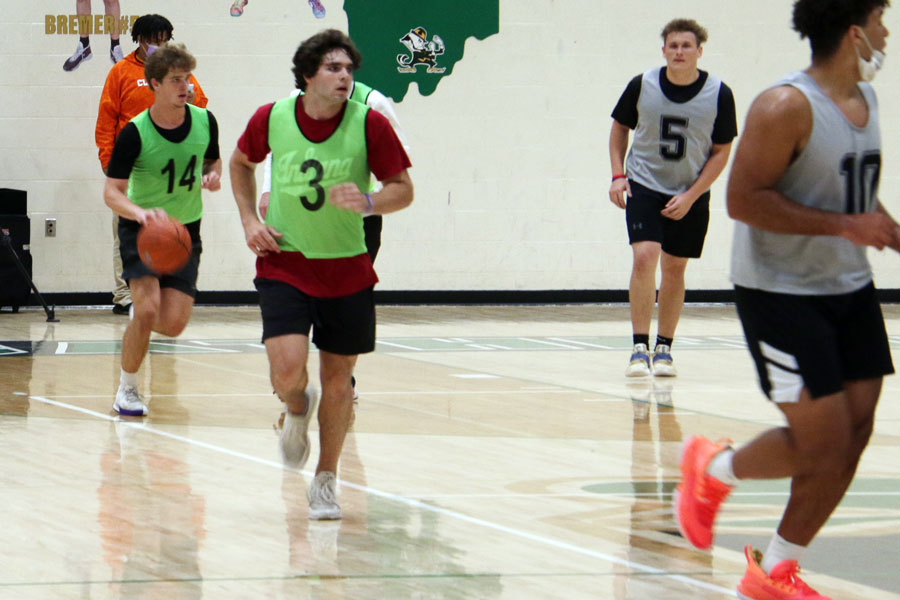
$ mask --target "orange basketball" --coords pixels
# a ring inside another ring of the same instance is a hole
[[[186,227],[174,219],[169,218],[165,220],[157,219],[148,220],[140,229],[137,236],[137,248],[142,262],[155,273],[163,275],[175,273],[181,269],[188,261],[191,255],[192,245],[190,235]]]

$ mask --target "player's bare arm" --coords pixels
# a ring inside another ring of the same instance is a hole
[[[732,143],[723,144],[713,144],[709,157],[695,183],[683,193],[673,196],[661,213],[664,217],[674,220],[680,220],[688,213],[697,199],[709,189],[724,169],[727,164],[731,149]]]
[[[270,252],[281,252],[280,248],[274,238],[283,236],[277,230],[260,222],[257,214],[255,198],[256,198],[255,164],[239,149],[235,149],[230,160],[229,170],[233,193],[238,207],[244,229],[247,246],[258,256],[264,256]]]
[[[414,191],[412,182],[406,169],[399,173],[382,181],[383,187],[380,191],[367,196],[360,191],[355,184],[351,183],[338,184],[329,188],[329,201],[339,208],[356,212],[362,214],[386,214],[400,210],[410,205],[413,199]]]
[[[164,219],[168,218],[164,210],[160,208],[145,209],[132,202],[127,195],[128,185],[128,179],[107,178],[104,189],[104,199],[107,205],[117,214],[121,217],[139,222],[144,225],[148,219]]]
[[[624,163],[627,149],[629,134],[629,128],[614,119],[611,127],[609,143],[609,150],[612,174],[616,175],[625,173]],[[622,177],[612,180],[609,192],[610,201],[621,209],[626,209],[626,196],[632,195],[627,178]]]
[[[808,102],[801,92],[788,85],[766,90],[754,101],[749,110],[743,134],[737,148],[728,183],[727,202],[729,216],[759,229],[778,233],[812,235],[839,235],[859,245],[869,245],[880,249],[890,244],[894,237],[894,224],[888,216],[880,212],[849,215],[810,208],[791,201],[774,189],[777,183],[795,158],[803,151],[812,131],[812,114]]]

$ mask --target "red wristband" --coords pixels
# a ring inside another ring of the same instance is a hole
[[[612,177],[612,181],[614,181],[618,179],[626,178],[628,176],[625,174],[614,174]]]

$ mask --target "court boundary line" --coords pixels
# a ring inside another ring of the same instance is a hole
[[[649,574],[659,575],[677,582],[693,587],[724,594],[731,597],[738,597],[734,590],[726,588],[691,577],[672,573],[664,570],[624,559],[602,552],[591,550],[577,545],[521,530],[482,519],[367,486],[339,480],[340,485],[400,504],[445,516],[449,518],[496,531],[543,545],[602,560],[612,564]],[[290,469],[279,463],[172,433],[141,423],[127,421],[88,409],[38,396],[29,395],[30,399],[61,408],[85,414],[110,422],[116,422],[163,437],[230,456],[281,470],[293,470],[314,478],[315,472],[306,470]]]

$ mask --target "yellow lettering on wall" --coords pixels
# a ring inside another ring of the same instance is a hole
[[[113,35],[127,33],[133,26],[139,15],[123,15],[118,18],[112,15],[45,14],[45,35],[62,35],[77,34],[83,36],[94,34],[108,34]]]
[[[82,36],[90,35],[93,31],[92,30],[92,20],[91,15],[78,15],[78,33]]]

